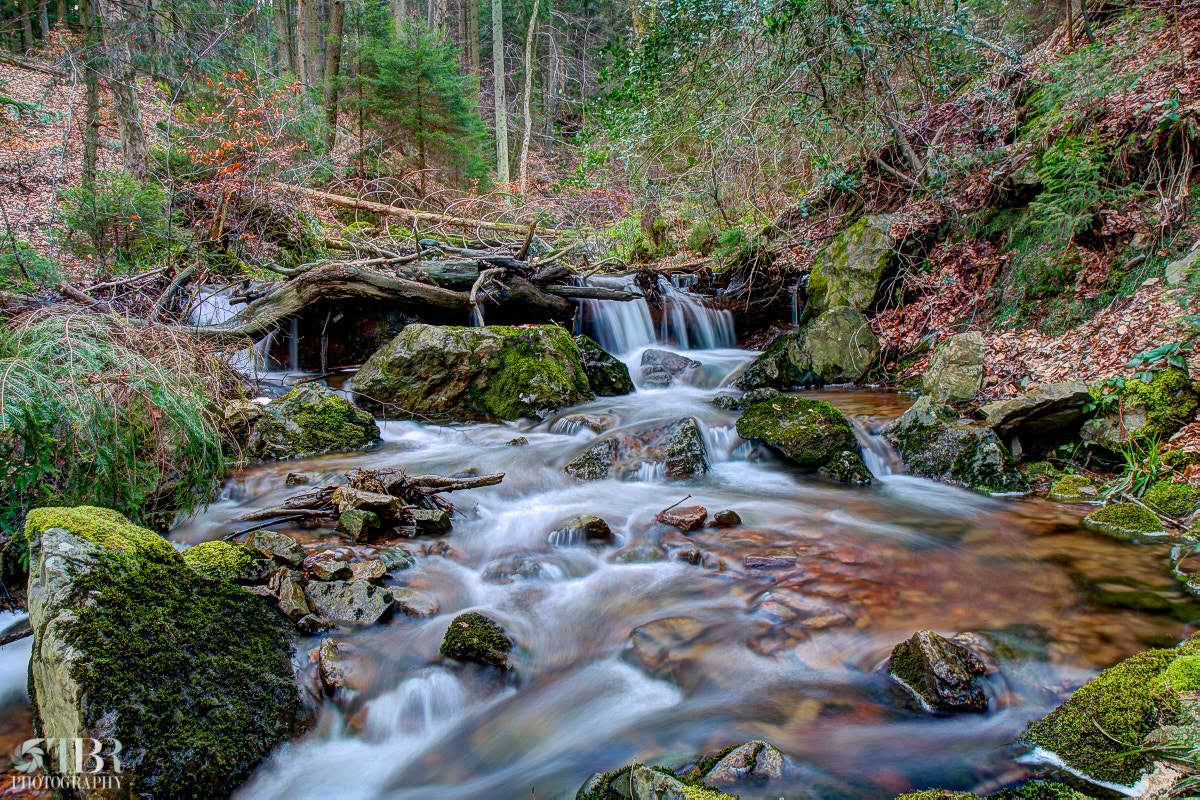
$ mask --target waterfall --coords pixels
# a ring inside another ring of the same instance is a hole
[[[659,279],[659,286],[662,297],[662,312],[657,331],[649,303],[643,298],[627,301],[601,300],[582,300],[584,324],[580,327],[606,350],[615,354],[626,354],[650,345],[666,345],[686,349],[711,349],[732,348],[737,346],[732,314],[728,311],[711,308],[702,297],[677,287],[673,281]],[[594,278],[595,285],[618,289],[635,289],[631,278]]]
[[[240,311],[231,302],[233,287],[224,287],[217,289],[202,287],[194,293],[186,321],[193,325],[206,327],[221,325],[233,318]],[[274,329],[251,347],[233,354],[229,361],[235,369],[246,375],[271,371],[272,359],[270,354],[280,332]],[[299,371],[299,341],[298,318],[292,317],[288,331],[288,358],[290,363],[282,366],[291,371]]]
[[[385,740],[397,735],[427,734],[446,722],[464,709],[468,695],[457,678],[447,670],[435,667],[423,670],[417,676],[404,680],[393,690],[377,698],[370,703],[367,718],[367,730],[370,737],[376,740]]]

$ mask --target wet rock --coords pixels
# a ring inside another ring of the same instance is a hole
[[[336,487],[333,493],[331,500],[336,511],[341,515],[353,510],[367,511],[377,514],[380,518],[389,519],[394,519],[400,515],[403,508],[403,501],[399,498],[386,494],[361,490],[346,485]]]
[[[273,567],[273,563],[258,551],[247,545],[217,540],[196,545],[185,550],[182,555],[184,562],[200,575],[214,579],[220,578],[239,584],[250,584],[263,582],[267,579]]]
[[[380,621],[392,608],[392,596],[388,591],[362,580],[311,581],[304,589],[306,598],[317,615],[324,621],[341,625],[370,625]]]
[[[788,569],[795,566],[797,562],[797,558],[793,556],[772,555],[760,556],[749,555],[744,557],[744,565],[749,569]]]
[[[743,407],[741,399],[738,395],[721,394],[712,399],[712,404],[724,410],[731,411],[741,410]]]
[[[548,543],[554,546],[573,546],[587,544],[609,544],[615,539],[607,522],[598,516],[589,514],[579,514],[571,517],[558,525],[548,536]]]
[[[292,573],[282,575],[279,580],[277,593],[279,611],[294,622],[309,614],[310,608],[302,586]]]
[[[666,510],[656,515],[656,521],[673,526],[682,531],[690,531],[702,527],[707,515],[707,511],[703,506],[697,505],[693,506],[682,506]]]
[[[377,513],[359,508],[355,508],[340,514],[336,523],[335,530],[357,542],[367,541],[382,532],[382,522],[380,517]]]
[[[736,526],[742,523],[740,516],[735,511],[728,509],[716,511],[710,524],[713,527],[727,528]]]
[[[576,413],[561,417],[554,422],[550,429],[552,433],[561,434],[574,434],[582,427],[597,433],[603,433],[615,426],[617,420],[613,415],[592,413]]]
[[[298,567],[304,560],[305,556],[303,550],[295,540],[287,535],[272,531],[256,531],[249,537],[248,544],[262,554],[279,562]]]
[[[916,697],[923,707],[931,711],[954,712],[983,712],[987,710],[987,700],[980,677],[987,671],[984,663],[966,647],[930,631],[919,631],[910,639],[895,646],[889,660],[888,671],[892,678]]]
[[[1043,451],[1067,437],[1075,437],[1086,415],[1084,408],[1092,399],[1085,383],[1075,381],[1042,385],[1013,398],[984,405],[980,410],[986,417],[986,423],[996,431],[1003,441],[1019,440],[1026,451],[1033,449]]]
[[[682,355],[661,350],[649,349],[643,352],[640,363],[640,368],[643,384],[650,388],[664,388],[673,384],[676,379],[684,378],[697,369],[701,368],[701,363]]]
[[[631,633],[626,653],[626,658],[652,675],[658,677],[672,677],[674,670],[690,644],[696,641],[707,629],[707,624],[693,617],[678,616],[659,619],[635,628]]]
[[[477,612],[468,612],[454,618],[447,630],[440,648],[440,653],[447,658],[494,667],[509,672],[514,668],[509,657],[514,644],[502,627],[492,619]]]
[[[952,403],[964,403],[974,398],[982,388],[984,357],[984,339],[979,331],[971,331],[949,337],[937,347],[926,370],[922,374],[922,393],[930,396],[939,404]]]
[[[782,752],[765,741],[755,740],[729,750],[718,761],[699,776],[704,781],[717,787],[758,786],[783,780],[788,772],[789,760]]]
[[[883,436],[895,447],[907,470],[911,474],[990,493],[1020,492],[1028,489],[1025,480],[1016,469],[1011,456],[991,428],[961,422],[951,410],[935,404],[930,397],[923,396],[899,418],[884,429]]]
[[[226,403],[223,409],[223,417],[225,426],[236,441],[242,441],[255,423],[265,415],[261,404],[243,400],[235,400]]]
[[[587,779],[576,795],[576,800],[612,800],[616,798],[623,800],[734,800],[733,796],[722,793],[714,789],[685,783],[667,772],[637,764],[624,767],[610,773],[595,773]]]
[[[694,566],[698,566],[707,569],[714,569],[719,567],[720,563],[716,556],[698,547],[693,546],[689,547],[684,547],[671,553],[674,559]]]
[[[371,582],[380,580],[387,574],[388,570],[384,563],[378,559],[370,559],[351,565],[351,573],[350,578],[356,580],[365,580]]]
[[[290,486],[307,485],[313,481],[313,476],[307,473],[293,472],[289,472],[285,478],[285,485]]]
[[[516,437],[509,440],[506,444],[507,446],[520,447],[524,447],[529,445],[529,440],[525,437]]]
[[[413,526],[415,526],[421,535],[438,536],[449,533],[453,529],[449,511],[441,509],[412,509],[410,512]]]
[[[1118,539],[1128,541],[1161,538],[1167,536],[1162,523],[1155,514],[1139,504],[1133,503],[1114,503],[1106,506],[1084,517],[1082,523],[1086,529]]]
[[[683,478],[707,473],[709,467],[708,456],[700,426],[694,418],[684,417],[665,423],[652,423],[641,428],[610,434],[592,443],[563,468],[565,473],[584,480],[637,478],[644,466],[660,466],[668,478]]]
[[[314,562],[311,569],[314,579],[321,581],[346,580],[352,578],[352,570],[348,562],[340,560],[319,560]]]
[[[786,334],[775,341],[748,367],[735,383],[738,388],[750,390],[769,387],[781,389],[858,381],[871,368],[880,353],[879,343],[862,314],[845,305],[825,311],[796,333]]]
[[[330,693],[339,689],[358,691],[368,688],[372,682],[375,670],[371,666],[371,660],[365,651],[355,645],[332,638],[325,638],[318,647],[318,672],[324,689]]]
[[[668,555],[665,549],[659,546],[650,544],[638,544],[614,554],[610,559],[613,563],[630,564],[638,564],[653,563],[667,560]]]
[[[347,399],[327,388],[313,383],[306,383],[261,407],[261,415],[250,425],[243,451],[247,459],[258,460],[282,459],[336,450],[362,449],[379,441],[379,430],[371,414],[357,408]]]
[[[509,584],[519,579],[530,580],[538,578],[542,571],[542,565],[536,560],[526,556],[514,555],[491,562],[482,571],[482,578],[484,582],[496,584]]]
[[[389,571],[401,570],[410,568],[414,562],[413,556],[407,551],[401,548],[384,548],[375,550],[374,555],[385,567]]]
[[[595,341],[584,335],[576,335],[574,340],[581,354],[583,367],[592,390],[596,396],[617,396],[632,393],[635,389],[626,364],[605,351]]]
[[[1157,373],[1148,384],[1138,380],[1126,380],[1119,393],[1121,402],[1110,410],[1103,412],[1088,420],[1081,426],[1080,435],[1082,439],[1115,452],[1130,441],[1155,437],[1164,441],[1193,419],[1200,404],[1200,394],[1186,371],[1172,368]]]
[[[578,346],[566,330],[552,325],[471,328],[412,324],[371,357],[355,377],[355,390],[373,399],[368,404],[394,404],[408,411],[438,420],[495,421],[525,418],[541,419],[556,410],[594,398]]]
[[[820,472],[831,479],[846,483],[866,485],[871,482],[870,472],[862,461],[857,441],[849,424],[841,412],[825,401],[794,397],[781,397],[776,400],[756,404],[747,408],[737,422],[737,430],[740,436],[765,443],[798,465]]]
[[[414,589],[402,587],[396,587],[389,590],[394,600],[396,610],[408,617],[422,618],[435,616],[438,612],[440,607],[436,600]]]
[[[29,547],[28,612],[33,635],[28,686],[41,737],[99,739],[106,741],[102,771],[88,776],[113,782],[105,796],[170,797],[220,797],[230,795],[269,752],[291,735],[300,708],[291,662],[291,639],[287,624],[268,604],[221,577],[202,577],[157,533],[131,524],[114,511],[101,508],[37,508],[28,513],[22,535]],[[121,773],[107,771],[111,740],[125,741]],[[170,735],[149,745],[142,738],[146,731],[170,731]],[[47,758],[43,769],[57,779],[57,759]],[[78,776],[70,769],[62,777],[69,780]]]
[[[817,255],[809,278],[805,318],[811,318],[833,307],[847,305],[859,311],[866,311],[872,307],[883,278],[896,265],[899,242],[889,229],[896,218],[893,214],[861,217],[824,247]]]
[[[748,391],[741,395],[720,395],[713,399],[713,404],[726,410],[742,410],[750,405],[775,399],[782,396],[782,392],[773,388],[765,387]]]
[[[1055,482],[1051,487],[1048,493],[1049,499],[1060,502],[1080,502],[1094,500],[1098,498],[1098,489],[1090,479],[1080,475],[1066,475]]]

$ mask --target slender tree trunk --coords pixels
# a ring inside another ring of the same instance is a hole
[[[276,45],[276,56],[279,70],[281,74],[289,74],[294,75],[296,71],[291,51],[287,8],[288,0],[274,0],[273,7],[273,22]]]
[[[311,88],[318,85],[320,68],[317,55],[318,41],[318,0],[298,0],[296,25],[297,31],[296,39],[298,64],[297,74],[304,87]]]
[[[473,73],[478,74],[481,66],[480,57],[479,30],[479,0],[463,0],[467,5],[467,19],[466,34],[468,57],[469,63]]]
[[[447,13],[446,0],[429,0],[429,10],[428,19],[430,29],[440,34],[445,34],[447,26]]]
[[[84,29],[84,60],[85,106],[84,143],[81,176],[81,185],[86,196],[94,198],[96,189],[96,169],[100,122],[99,83],[100,39],[99,20],[95,5],[96,0],[82,0],[79,7]]]
[[[329,10],[328,26],[326,35],[325,86],[324,102],[328,127],[327,144],[331,151],[336,142],[336,130],[338,115],[338,86],[342,47],[342,32],[344,12],[344,0],[332,0]]]
[[[496,148],[497,146],[497,173],[499,182],[506,183],[510,180],[509,163],[507,114],[506,106],[503,28],[503,0],[491,0],[492,16],[492,45]]]
[[[124,168],[140,181],[145,179],[147,171],[146,143],[137,98],[136,70],[132,61],[130,21],[128,11],[119,1],[101,0],[105,21],[110,33],[105,37],[108,67],[107,74],[121,141]]]
[[[50,30],[48,15],[48,0],[39,0],[38,7],[38,19],[41,39],[44,40],[48,39]]]
[[[404,36],[407,28],[408,14],[407,0],[390,0],[390,8],[393,21],[393,28],[395,37],[399,42]]]
[[[68,8],[66,0],[58,0],[56,7],[56,17],[54,23],[54,28],[66,28],[68,24]]]
[[[23,51],[28,51],[33,49],[35,43],[33,32],[32,21],[34,13],[29,0],[20,0],[19,11],[21,18],[21,33],[23,41]]]
[[[532,129],[532,111],[531,107],[532,81],[534,62],[534,43],[537,24],[537,15],[539,7],[539,0],[534,0],[526,36],[524,55],[524,83],[522,100],[523,130],[522,144],[518,162],[519,178],[519,191],[523,196],[527,190],[527,169],[530,140]]]

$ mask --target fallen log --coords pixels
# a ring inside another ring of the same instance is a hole
[[[629,290],[615,289],[602,287],[553,285],[542,288],[545,293],[560,297],[572,299],[594,299],[623,301],[630,301],[644,296],[640,293]]]

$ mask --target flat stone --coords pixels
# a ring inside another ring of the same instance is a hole
[[[266,556],[294,566],[299,566],[304,560],[304,551],[293,538],[277,532],[264,530],[255,532],[250,536],[248,544]]]
[[[701,505],[675,507],[659,513],[656,517],[656,521],[673,526],[684,532],[700,528],[707,517],[707,510]]]
[[[422,618],[429,617],[436,615],[440,608],[439,603],[434,599],[414,589],[403,587],[394,587],[389,590],[394,600],[396,609],[408,617]]]
[[[1015,436],[1028,446],[1042,438],[1063,430],[1076,427],[1082,422],[1085,416],[1084,408],[1092,399],[1086,384],[1079,381],[1071,381],[1038,386],[1014,398],[984,405],[980,410],[986,417],[986,422],[1004,441]]]
[[[372,559],[360,562],[351,565],[351,578],[357,580],[377,581],[383,578],[387,574],[388,570],[385,564],[380,559]]]
[[[797,558],[793,556],[767,555],[769,556],[746,556],[744,560],[745,567],[749,569],[784,569],[792,567],[797,563]]]
[[[305,587],[305,595],[313,608],[322,620],[336,624],[359,625],[369,625],[380,621],[392,607],[392,596],[389,591],[373,585],[363,580],[311,582]]]

